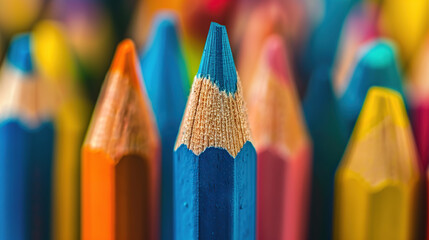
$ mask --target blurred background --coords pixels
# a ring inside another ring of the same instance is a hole
[[[214,21],[227,26],[228,31],[238,71],[242,79],[250,78],[265,37],[273,33],[280,34],[288,47],[295,79],[302,97],[312,72],[320,66],[325,66],[332,71],[338,80],[336,90],[341,91],[342,81],[345,77],[359,47],[374,38],[379,37],[387,38],[393,42],[398,50],[401,68],[407,80],[413,62],[426,36],[428,20],[428,1],[375,0],[371,1],[349,0],[207,0],[120,0],[0,0],[0,62],[4,57],[7,47],[12,37],[21,32],[32,31],[40,21],[48,19],[56,21],[61,25],[78,68],[78,78],[94,104],[117,43],[127,37],[132,38],[140,50],[144,50],[154,16],[161,10],[170,10],[176,13],[179,19],[179,29],[190,81],[198,70],[199,63],[210,22]]]
[[[369,87],[362,86],[364,81],[356,80],[356,84],[348,84],[352,79],[362,77],[366,70],[356,67],[368,49],[382,49],[378,58],[393,58],[399,74],[387,72],[371,75],[376,80],[365,84],[376,85],[377,78],[392,77],[400,80],[398,90],[405,99],[407,110],[418,113],[409,115],[414,128],[420,123],[423,127],[419,130],[414,129],[421,161],[419,161],[421,173],[425,173],[429,157],[428,145],[429,127],[429,42],[429,0],[423,0],[143,0],[0,0],[0,65],[4,63],[12,37],[24,32],[32,32],[35,37],[35,60],[40,72],[47,78],[52,78],[59,85],[60,93],[69,94],[70,88],[79,89],[76,99],[85,99],[87,108],[64,116],[82,119],[74,153],[78,160],[80,144],[87,125],[91,110],[94,106],[117,44],[125,38],[131,38],[135,43],[141,57],[150,44],[155,18],[160,11],[172,12],[177,16],[180,47],[184,57],[187,80],[191,83],[198,70],[207,32],[212,21],[226,26],[237,70],[245,88],[246,82],[254,79],[263,47],[267,39],[273,35],[279,36],[285,45],[288,62],[284,68],[289,69],[303,104],[305,118],[313,146],[313,189],[327,189],[326,202],[315,208],[317,193],[312,195],[311,226],[329,222],[317,216],[327,215],[331,217],[333,178],[337,165],[341,158]],[[331,226],[320,226],[320,233],[312,227],[310,235],[311,239],[329,239]],[[348,103],[358,101],[357,106],[348,126],[342,130],[339,125],[353,106]],[[326,186],[318,186],[317,171],[325,171],[326,159],[331,159],[325,173],[320,173],[321,179],[326,178]],[[336,116],[337,101],[344,104],[345,111],[339,111],[340,116]],[[319,86],[323,79],[329,79],[328,89]],[[332,97],[318,91],[333,92]],[[361,88],[363,92],[355,94],[354,90]],[[314,213],[316,208],[323,213]],[[355,100],[360,93],[362,99]],[[422,105],[422,115],[418,115]],[[329,237],[317,238],[322,235]]]

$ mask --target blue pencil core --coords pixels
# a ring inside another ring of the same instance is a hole
[[[225,26],[212,22],[210,28],[201,60],[198,72],[197,77],[202,78],[208,78],[219,87],[220,91],[225,91],[234,94],[237,89],[237,74],[233,57],[228,38],[227,32]]]
[[[33,70],[33,65],[31,53],[31,39],[30,34],[23,34],[14,38],[11,43],[10,47],[8,51],[7,58],[8,62],[15,67],[25,73],[31,73]]]

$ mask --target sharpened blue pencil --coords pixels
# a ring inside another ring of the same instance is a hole
[[[230,47],[225,27],[213,22],[210,27],[199,70],[193,84],[175,147],[174,158],[175,235],[176,239],[255,239],[256,185],[256,152],[250,140],[250,133],[240,85]]]

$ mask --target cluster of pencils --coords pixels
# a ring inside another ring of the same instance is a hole
[[[138,240],[246,239],[274,240],[396,240],[429,239],[428,209],[429,155],[429,0],[362,1],[358,0],[213,1],[209,0],[151,1],[96,1],[0,0],[0,51],[7,44],[0,72],[0,240]]]

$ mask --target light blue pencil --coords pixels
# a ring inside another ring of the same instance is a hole
[[[186,66],[182,53],[177,28],[177,17],[172,12],[162,12],[156,16],[150,39],[148,46],[141,56],[141,61],[143,77],[148,95],[152,105],[161,139],[162,157],[162,163],[161,170],[162,174],[161,185],[161,239],[165,240],[169,240],[173,239],[173,181],[172,177],[173,153],[174,144],[183,114],[189,89],[189,82],[187,78]]]

